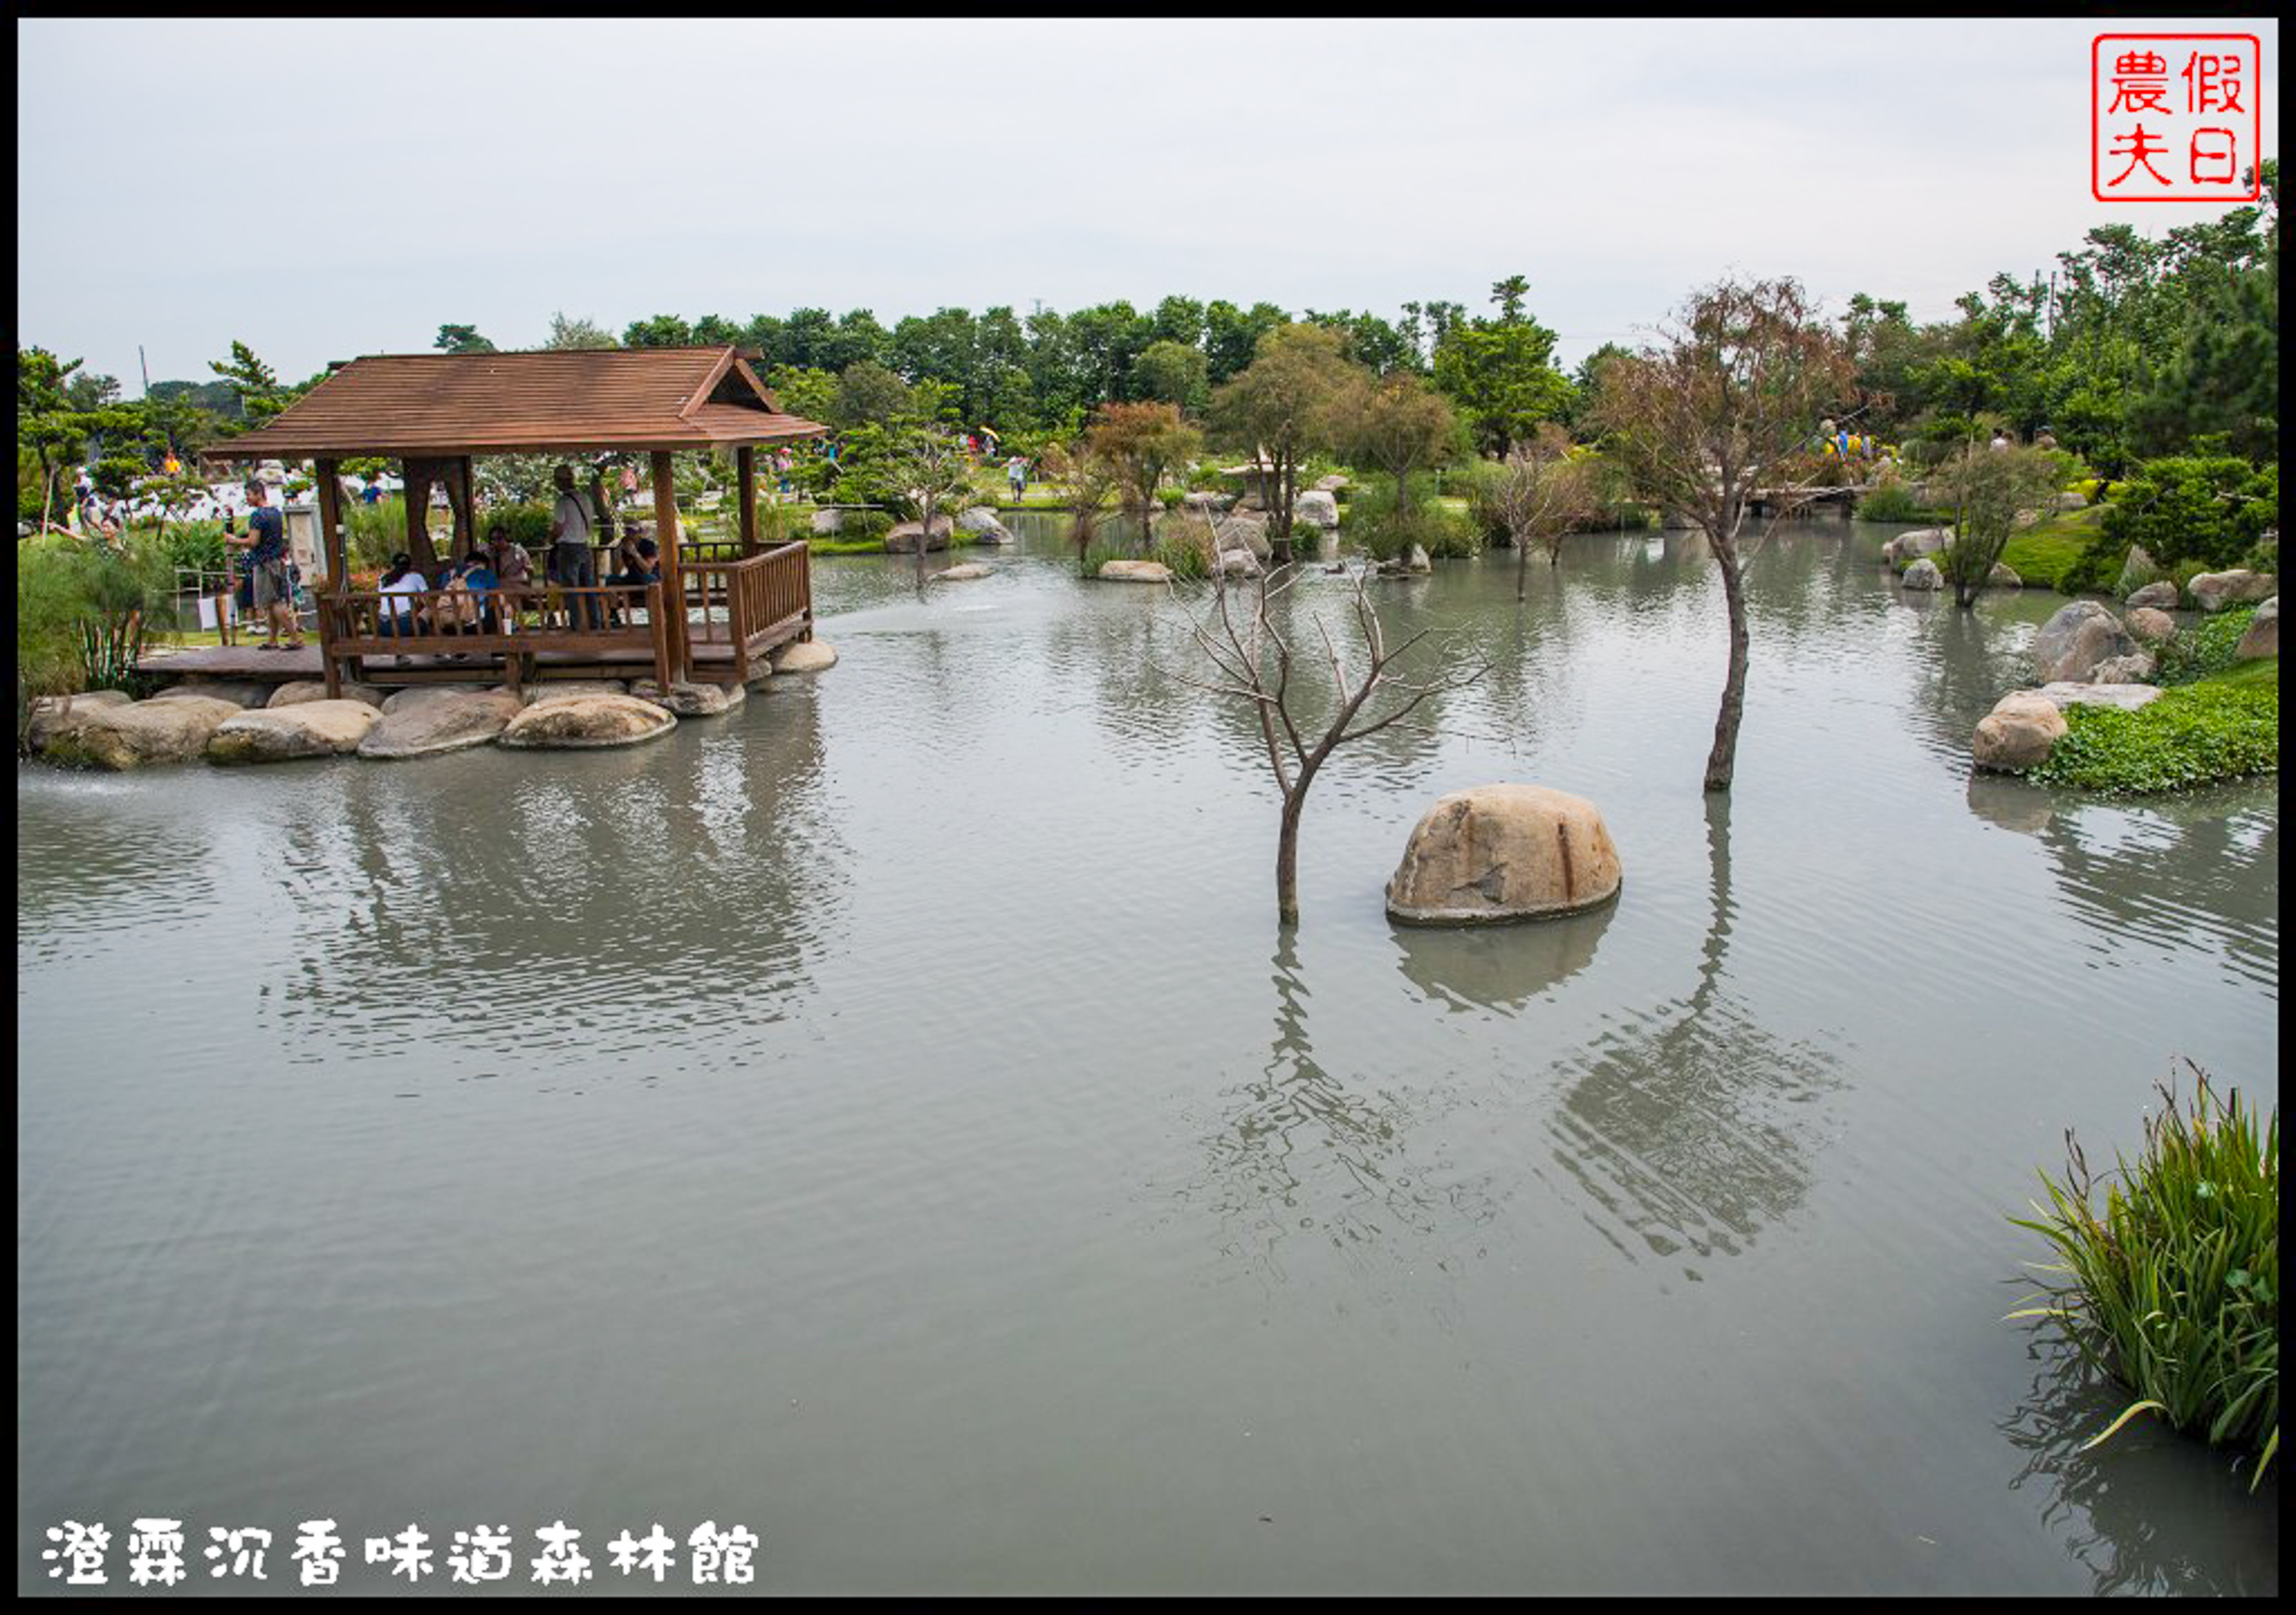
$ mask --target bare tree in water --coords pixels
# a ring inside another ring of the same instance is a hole
[[[1525,599],[1529,554],[1534,544],[1545,550],[1550,565],[1557,564],[1564,536],[1591,514],[1596,505],[1595,463],[1589,458],[1571,459],[1570,437],[1557,425],[1543,423],[1533,441],[1517,445],[1507,456],[1488,495],[1491,507],[1504,524],[1518,554],[1518,604]]]
[[[1304,728],[1297,706],[1300,693],[1293,680],[1295,653],[1270,608],[1302,575],[1292,570],[1274,584],[1265,573],[1249,585],[1230,586],[1216,568],[1213,608],[1201,622],[1192,623],[1194,640],[1217,670],[1215,680],[1182,678],[1184,683],[1251,703],[1282,805],[1276,866],[1279,924],[1298,924],[1297,857],[1300,823],[1309,788],[1333,751],[1399,723],[1436,696],[1466,687],[1488,671],[1487,664],[1463,674],[1441,673],[1416,683],[1397,680],[1389,670],[1431,632],[1421,628],[1390,647],[1368,596],[1369,569],[1357,570],[1348,598],[1363,649],[1353,666],[1320,613],[1308,614],[1330,667],[1335,706],[1321,729]],[[1374,698],[1384,688],[1396,697],[1376,714]]]
[[[1759,500],[1769,514],[1761,532],[1821,490],[1824,466],[1815,425],[1853,391],[1854,375],[1842,340],[1821,318],[1798,283],[1790,279],[1748,282],[1729,279],[1693,293],[1656,342],[1640,353],[1615,357],[1601,369],[1595,417],[1607,432],[1606,449],[1627,465],[1640,493],[1690,517],[1706,534],[1721,573],[1729,623],[1728,672],[1703,784],[1711,792],[1729,789],[1742,708],[1750,638],[1739,541],[1747,507]]]

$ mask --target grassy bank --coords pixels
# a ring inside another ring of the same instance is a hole
[[[2052,516],[2012,536],[2001,557],[2028,587],[2044,587],[2068,593],[2078,592],[2066,585],[2069,575],[2073,574],[2091,540],[2098,535],[2105,507],[2095,506]]]
[[[2223,780],[2277,771],[2277,658],[2244,663],[2224,674],[2165,690],[2158,698],[2135,712],[2085,704],[2070,707],[2063,713],[2069,729],[2029,778],[2044,784],[2112,795],[2139,794],[2184,789]]]

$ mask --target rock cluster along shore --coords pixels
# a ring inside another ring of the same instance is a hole
[[[636,681],[568,681],[528,687],[523,694],[472,684],[415,686],[387,693],[370,686],[346,684],[341,697],[330,699],[317,682],[270,685],[250,682],[185,682],[138,703],[114,690],[37,702],[30,725],[29,742],[45,759],[62,766],[114,771],[196,761],[227,766],[353,754],[371,760],[395,761],[434,755],[491,743],[516,748],[586,749],[642,743],[668,733],[681,719],[721,715],[743,703],[747,688],[676,681],[667,690],[644,679]],[[835,664],[835,651],[817,640],[783,646],[751,684],[776,674],[814,673]]]

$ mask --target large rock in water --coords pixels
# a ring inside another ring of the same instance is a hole
[[[1112,559],[1104,563],[1096,575],[1102,580],[1150,583],[1165,583],[1170,581],[1172,575],[1168,568],[1160,563],[1149,560]]]
[[[705,682],[673,681],[665,694],[653,680],[637,680],[630,685],[631,696],[652,703],[682,717],[718,716],[743,703],[747,697],[746,686],[737,684],[728,687]]]
[[[990,576],[991,567],[980,563],[964,563],[931,574],[929,581],[975,581]]]
[[[1997,562],[1989,571],[1987,581],[1988,586],[1999,589],[2021,589],[2023,586],[2022,577],[2005,562]]]
[[[994,509],[986,506],[974,506],[961,511],[956,519],[957,530],[975,536],[977,541],[999,545],[1013,542],[1013,535],[1004,525]]]
[[[1326,530],[1336,529],[1341,520],[1336,499],[1330,491],[1307,490],[1295,495],[1294,510],[1295,521],[1307,522]]]
[[[176,695],[142,702],[102,706],[85,720],[62,728],[50,738],[45,755],[62,765],[119,771],[145,766],[188,762],[199,757],[219,725],[247,710],[235,703],[197,696]]]
[[[298,680],[280,686],[271,696],[266,705],[267,710],[328,699],[324,680]],[[386,692],[375,686],[348,680],[341,683],[340,698],[356,701],[381,709],[386,698]]]
[[[1893,564],[1910,563],[1938,554],[1949,545],[1951,535],[1948,530],[1941,528],[1911,530],[1899,533],[1884,546],[1884,554]]]
[[[2014,691],[2002,697],[1992,711],[1976,725],[1972,744],[1973,760],[1980,768],[2019,773],[2042,762],[2069,727],[2057,704],[2038,691]]]
[[[1943,586],[1943,576],[1934,561],[1923,556],[1907,567],[1902,578],[1903,587],[1914,590],[1938,590]]]
[[[2277,656],[2276,595],[2265,600],[2259,607],[2239,642],[2234,653],[2236,660],[2251,660]]]
[[[486,690],[488,687],[472,682],[457,682],[418,685],[397,689],[386,696],[381,708],[386,717],[443,696],[478,693]]]
[[[189,696],[226,701],[243,709],[259,709],[266,706],[276,687],[270,682],[252,680],[227,680],[192,679],[171,686],[156,693],[152,698],[158,699]]]
[[[309,757],[345,754],[355,751],[371,729],[383,720],[379,708],[357,701],[324,699],[278,708],[245,712],[225,721],[215,730],[205,749],[209,762],[223,765],[280,762]]]
[[[833,649],[819,639],[792,642],[781,647],[771,655],[771,666],[775,674],[819,672],[834,665],[838,658]]]
[[[399,692],[392,700],[396,704],[401,696],[422,696],[389,711],[358,745],[357,755],[371,760],[394,761],[443,754],[494,741],[523,709],[521,699],[506,689],[427,689]]]
[[[1590,908],[1614,896],[1623,877],[1617,853],[1595,805],[1577,795],[1532,785],[1501,783],[1447,794],[1437,799],[1414,828],[1400,863],[1385,891],[1390,919],[1406,924],[1467,925],[1560,915]]]
[[[2149,608],[2164,613],[2177,608],[2180,597],[2178,588],[2173,581],[2163,580],[2144,585],[2127,595],[2125,605],[2131,608]]]
[[[947,550],[954,526],[951,519],[945,515],[935,515],[929,533],[922,523],[914,521],[900,523],[889,531],[883,542],[886,553],[915,553],[922,537],[927,552]]]
[[[2033,646],[2034,664],[2040,681],[2087,681],[2100,663],[2111,658],[2132,654],[2137,647],[2133,639],[2107,608],[2095,601],[2070,602],[2053,614],[2038,631]]]
[[[2121,684],[2140,683],[2152,680],[2157,671],[2157,660],[2151,651],[2140,648],[2128,655],[2110,658],[2100,663],[2091,673],[2089,682],[2098,684]]]
[[[1212,523],[1218,547],[1221,552],[1242,551],[1248,554],[1257,562],[1267,562],[1272,556],[1272,547],[1267,535],[1268,521],[1263,515],[1224,515]]]
[[[2205,573],[2194,577],[2189,591],[2202,612],[2216,614],[2231,605],[2263,600],[2276,596],[2276,580],[2270,574],[2260,574],[2243,568],[2218,573]]]
[[[677,720],[665,708],[627,695],[600,695],[537,702],[512,718],[499,737],[499,745],[516,748],[586,749],[631,745],[658,737],[676,727]]]
[[[43,752],[54,736],[81,724],[107,707],[128,705],[132,698],[124,691],[108,689],[35,699],[26,735],[28,744],[34,752]]]
[[[627,681],[609,680],[574,680],[529,683],[523,688],[524,705],[534,705],[551,701],[628,694]]]

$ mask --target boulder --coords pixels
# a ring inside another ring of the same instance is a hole
[[[2139,590],[2161,580],[2164,575],[2161,567],[2141,545],[2131,545],[2118,575],[2114,593],[2126,599]]]
[[[1941,528],[1911,530],[1899,533],[1891,542],[1896,548],[1896,558],[1908,563],[1939,553],[1951,542],[1950,531]]]
[[[783,647],[774,654],[771,659],[772,669],[776,674],[819,672],[835,664],[837,654],[824,642],[815,639],[793,642]]]
[[[418,685],[397,689],[384,696],[381,709],[387,717],[407,708],[445,695],[477,693],[490,688],[472,682],[456,682]]]
[[[2004,562],[1997,562],[1988,573],[1987,581],[1989,587],[2003,589],[2021,589],[2023,585],[2021,576]]]
[[[328,699],[324,680],[299,680],[280,686],[270,696],[266,707],[272,709]],[[357,701],[381,709],[387,696],[383,690],[373,685],[346,680],[340,686],[340,698]]]
[[[1913,562],[1903,573],[1902,582],[1906,589],[1916,590],[1935,590],[1943,587],[1943,576],[1934,561],[1924,557]]]
[[[1150,583],[1166,583],[1170,581],[1172,575],[1168,568],[1160,563],[1149,560],[1112,559],[1104,563],[1096,575],[1102,580]]]
[[[1229,577],[1255,578],[1260,574],[1262,569],[1259,563],[1249,550],[1234,549],[1222,552],[1219,560],[1219,570],[1223,575]]]
[[[2015,691],[2003,696],[1991,712],[1977,724],[1972,743],[1972,757],[1978,767],[2001,771],[2021,772],[2046,760],[2056,741],[2069,730],[2058,705],[2038,691]]]
[[[725,687],[708,682],[673,681],[665,693],[652,679],[633,680],[629,692],[633,697],[652,703],[680,717],[718,716],[743,703],[748,696],[745,685]]]
[[[63,725],[48,739],[45,754],[50,760],[67,766],[119,771],[144,766],[189,762],[200,756],[215,730],[226,721],[247,711],[235,702],[182,694],[140,702],[103,705],[80,721]]]
[[[1595,805],[1576,795],[1532,785],[1501,783],[1450,793],[1437,799],[1414,827],[1399,865],[1385,889],[1390,919],[1406,924],[1464,925],[1561,915],[1591,907],[1614,897],[1622,880],[1620,860]]]
[[[2068,490],[2060,492],[2055,498],[2054,507],[2057,513],[2068,513],[2086,508],[2088,502],[2087,496],[2076,490]]]
[[[1240,515],[1230,514],[1213,523],[1218,548],[1224,552],[1241,550],[1250,554],[1256,561],[1265,562],[1271,556],[1272,549],[1267,534],[1267,523],[1265,517],[1248,514]]]
[[[965,563],[932,573],[929,581],[955,581],[978,580],[990,575],[991,568],[980,563]]]
[[[948,548],[953,529],[952,519],[944,515],[935,515],[929,533],[923,524],[916,522],[901,522],[889,531],[883,542],[886,553],[907,554],[915,552],[922,539],[927,552],[945,550]]]
[[[463,749],[493,741],[523,709],[521,700],[506,689],[430,689],[401,691],[391,698],[381,721],[371,729],[358,745],[357,755],[373,760],[402,760]],[[420,696],[423,699],[401,703],[404,696]]]
[[[1181,509],[1206,515],[1227,511],[1235,502],[1233,495],[1211,490],[1195,490],[1185,494],[1181,502]]]
[[[156,692],[152,699],[162,699],[185,696],[227,701],[243,709],[265,708],[277,687],[269,681],[190,679]]]
[[[627,683],[620,680],[575,680],[553,681],[526,685],[523,689],[524,704],[530,706],[555,701],[628,694]]]
[[[1346,474],[1335,473],[1318,479],[1313,484],[1313,490],[1326,493],[1335,493],[1337,490],[1349,485],[1349,479]]]
[[[956,521],[957,530],[973,535],[978,542],[1003,545],[1013,541],[1012,533],[1004,525],[993,508],[984,506],[970,507],[959,513]]]
[[[2159,643],[2171,639],[2176,631],[2176,622],[2167,612],[2148,606],[2137,606],[2129,610],[2124,619],[2125,624],[2134,638],[2142,642]]]
[[[280,762],[308,757],[344,754],[355,751],[372,729],[383,721],[379,708],[359,701],[323,699],[278,708],[245,712],[221,723],[204,749],[209,762],[223,765]]]
[[[2234,654],[2237,660],[2251,660],[2277,656],[2277,603],[2276,595],[2261,603],[2239,642]]]
[[[44,751],[53,737],[88,721],[93,715],[109,707],[128,705],[132,698],[124,691],[108,689],[62,696],[35,698],[25,738],[34,752]]]
[[[2101,662],[2132,653],[2137,648],[2134,640],[2107,608],[2095,601],[2083,600],[2067,604],[2054,614],[2038,632],[2033,647],[2034,666],[2041,681],[2087,681]]]
[[[840,508],[831,507],[813,510],[809,521],[809,530],[814,535],[834,536],[841,531],[843,513]]]
[[[2131,608],[2150,608],[2164,613],[2177,608],[2180,597],[2178,588],[2173,581],[2163,580],[2144,585],[2127,595],[2125,604]]]
[[[2276,580],[2270,574],[2260,574],[2246,569],[2234,569],[2226,572],[2201,573],[2193,579],[2188,590],[2202,611],[2212,614],[2224,610],[2227,606],[2263,600],[2276,596]]]
[[[1339,524],[1340,517],[1337,503],[1332,494],[1327,491],[1308,490],[1296,495],[1294,505],[1295,521],[1308,523],[1325,530],[1335,529]]]
[[[2096,684],[2128,684],[2146,682],[2153,678],[2157,670],[2156,659],[2152,652],[2142,647],[2127,655],[2108,658],[2095,669],[2088,681]]]
[[[540,702],[521,711],[503,730],[497,743],[515,748],[586,749],[631,745],[659,737],[676,727],[677,720],[665,708],[627,695],[594,695]]]
[[[2141,683],[2087,683],[2059,681],[2044,685],[2038,693],[2062,708],[2071,705],[2094,705],[2112,706],[2125,710],[2136,710],[2158,698],[2162,692],[2159,686]]]

